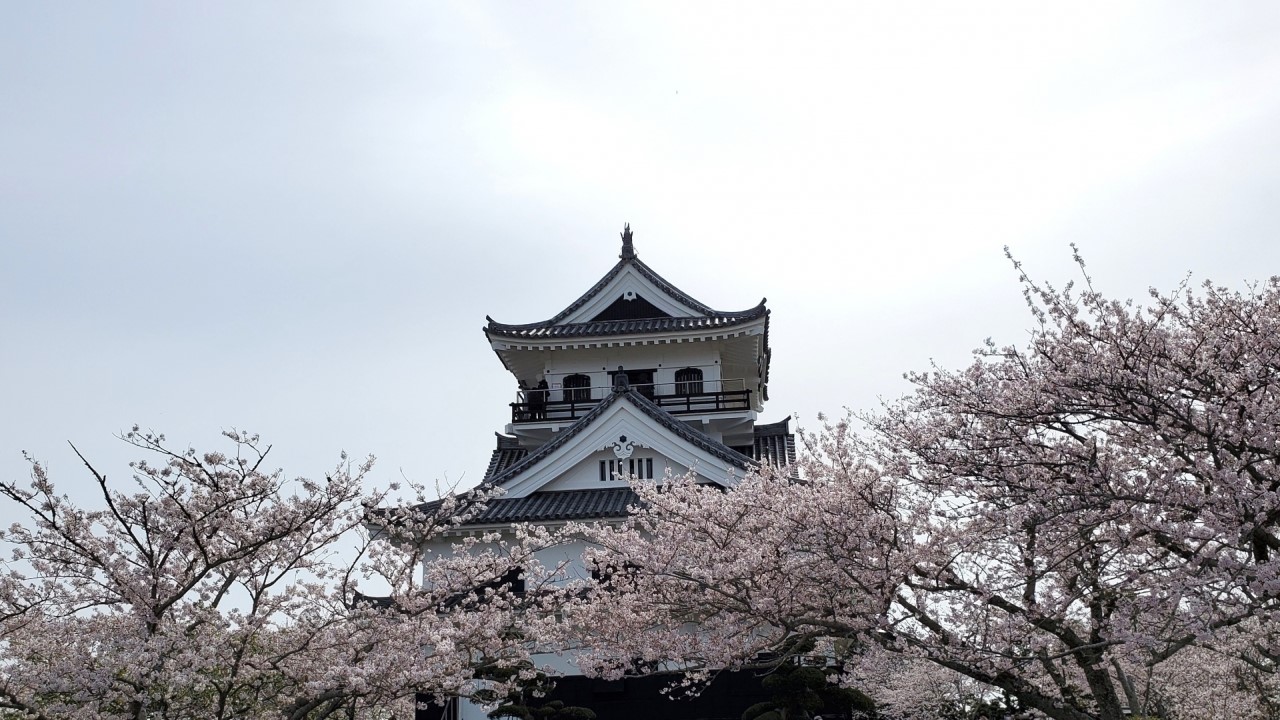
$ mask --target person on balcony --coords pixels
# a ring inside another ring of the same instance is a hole
[[[549,387],[545,378],[540,380],[537,386],[529,392],[529,402],[530,412],[533,420],[539,420],[546,419],[547,415],[547,403]]]

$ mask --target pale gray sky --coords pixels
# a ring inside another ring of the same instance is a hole
[[[1002,247],[1007,244],[1035,276],[1057,283],[1074,275],[1068,242],[1079,243],[1099,287],[1114,295],[1141,297],[1148,286],[1173,287],[1189,272],[1237,287],[1280,271],[1280,4],[1258,3],[776,3],[30,3],[0,2],[0,473],[23,473],[20,449],[45,458],[68,488],[86,481],[64,441],[72,440],[120,480],[129,454],[111,435],[135,422],[166,431],[178,444],[214,445],[220,427],[259,431],[291,474],[320,475],[343,450],[381,457],[374,479],[478,480],[516,388],[479,333],[487,313],[506,323],[545,319],[575,298],[616,261],[619,229],[630,220],[641,259],[712,307],[741,310],[769,296],[774,354],[768,419],[869,406],[906,389],[900,373],[936,361],[958,367],[985,337],[1020,343],[1030,322]]]

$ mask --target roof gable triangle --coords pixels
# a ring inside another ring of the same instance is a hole
[[[718,311],[698,301],[657,274],[637,257],[631,239],[629,224],[623,233],[623,249],[618,262],[585,293],[549,320],[523,324],[500,323],[487,316],[486,332],[498,335],[516,335],[555,327],[612,321],[610,314],[614,306],[642,300],[653,308],[619,310],[629,317],[616,319],[703,318],[734,321],[744,318],[754,318],[764,313],[764,301],[755,307],[744,311]]]
[[[590,322],[596,322],[620,320],[667,318],[672,316],[639,295],[634,295],[630,297],[620,297],[598,314],[591,318]]]
[[[714,311],[680,292],[664,281],[660,284],[652,280],[658,276],[650,271],[646,273],[640,270],[641,262],[637,259],[621,262],[622,267],[603,284],[593,288],[591,293],[583,296],[567,314],[563,313],[550,321],[551,326],[593,321],[614,305],[641,302],[645,303],[661,314],[646,317],[694,317],[715,315]]]
[[[554,439],[493,478],[491,482],[507,489],[507,497],[522,497],[557,484],[576,470],[585,476],[594,477],[594,456],[606,450],[629,453],[625,446],[646,448],[664,459],[676,471],[691,470],[705,480],[727,486],[735,485],[736,479],[754,466],[752,460],[688,426],[634,391],[620,391],[614,393]],[[590,467],[583,467],[584,462],[592,463]]]

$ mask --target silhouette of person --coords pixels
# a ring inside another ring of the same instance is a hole
[[[544,377],[538,384],[529,394],[530,402],[530,409],[534,420],[547,418],[547,414],[548,384]]]

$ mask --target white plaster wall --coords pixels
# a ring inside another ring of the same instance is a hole
[[[716,342],[686,343],[569,350],[563,350],[546,353],[545,374],[548,384],[552,389],[551,400],[561,400],[564,396],[559,388],[565,376],[579,373],[588,375],[592,379],[593,398],[598,398],[612,386],[608,372],[616,370],[619,365],[629,369],[655,369],[655,384],[673,384],[675,371],[685,367],[699,367],[703,372],[704,382],[712,383],[723,377],[720,367],[720,344]]]
[[[727,481],[731,473],[724,460],[699,447],[673,436],[671,432],[628,402],[622,401],[613,404],[589,427],[525,472],[505,484],[507,498],[519,498],[541,489],[563,476],[573,477],[575,473],[594,473],[598,483],[598,464],[584,462],[613,445],[622,435],[638,445],[652,449],[655,455],[669,459],[673,469],[692,468],[701,476],[715,482]]]
[[[600,480],[600,461],[605,461],[607,474],[607,462],[611,460],[618,461],[617,456],[610,450],[604,450],[593,454],[538,490],[580,490],[622,487],[626,487],[627,481],[609,477],[604,481]],[[688,468],[667,458],[648,448],[636,448],[631,457],[638,460],[645,459],[653,459],[653,479],[661,480],[669,469],[673,475],[682,475],[687,472]]]
[[[549,571],[555,572],[558,577],[553,583],[558,585],[576,580],[589,579],[591,574],[583,559],[589,544],[583,540],[575,540],[540,550],[535,553],[535,558]],[[455,537],[434,537],[423,543],[425,549],[424,564],[430,562],[433,557],[452,556],[455,552],[454,546],[461,538]],[[509,529],[495,528],[491,530],[501,532],[504,539],[510,540],[512,536]],[[474,548],[477,553],[490,546],[479,544]]]
[[[561,568],[565,576],[563,583],[575,580],[589,579],[591,574],[583,559],[585,553],[589,546],[585,540],[576,540],[571,542],[544,549],[534,554],[536,558],[544,567],[551,569]]]
[[[557,582],[570,582],[574,580],[589,579],[591,575],[583,558],[590,544],[582,540],[576,540],[539,551],[534,555],[542,565],[549,570],[558,570],[563,577]],[[542,653],[534,656],[534,662],[540,669],[549,669],[552,675],[571,676],[580,674],[573,660],[574,652],[564,653]],[[462,700],[454,699],[458,706],[458,720],[488,720],[487,712],[482,706]],[[452,553],[450,540],[437,539],[426,544],[434,552]]]

